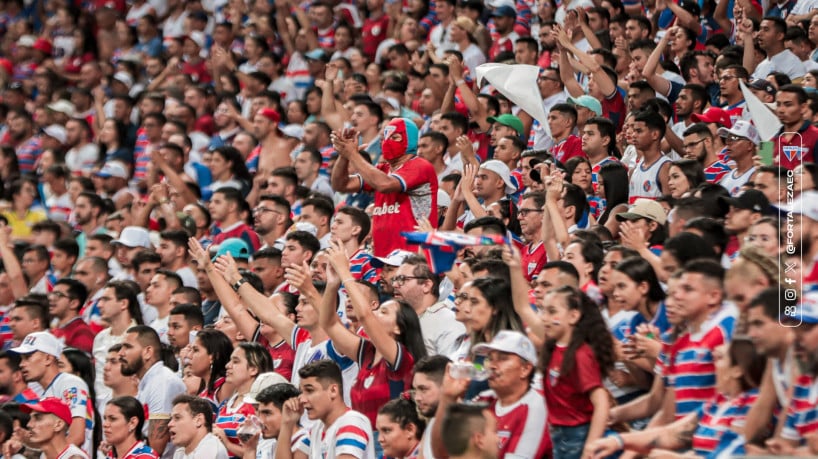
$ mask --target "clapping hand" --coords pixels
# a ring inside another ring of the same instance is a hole
[[[312,279],[309,267],[305,260],[301,265],[291,265],[285,269],[285,273],[284,278],[290,285],[300,291],[302,291],[312,285]]]
[[[242,277],[238,271],[238,267],[232,256],[228,253],[217,258],[214,264],[216,270],[228,283],[232,285],[239,281]]]

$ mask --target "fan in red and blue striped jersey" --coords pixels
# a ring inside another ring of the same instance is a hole
[[[137,441],[125,454],[115,454],[113,447],[106,456],[107,459],[158,459],[159,456],[155,453],[153,449],[141,441]]]
[[[234,403],[236,394],[222,404],[215,420],[213,426],[222,429],[230,442],[238,445],[239,441],[237,431],[246,418],[256,414],[255,409],[252,404],[242,401],[240,405],[234,409],[229,408]]]
[[[692,446],[698,456],[707,457],[718,449],[723,440],[725,432],[742,428],[751,406],[758,397],[758,389],[754,388],[731,399],[721,393],[706,403],[698,413],[699,423],[693,437],[693,442]]]
[[[802,441],[807,437],[818,432],[818,378],[813,375],[803,374],[794,382],[792,397],[787,412],[787,416],[780,436],[786,439],[796,441]]]

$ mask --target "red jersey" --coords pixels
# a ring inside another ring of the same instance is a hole
[[[531,282],[534,277],[538,275],[547,261],[547,256],[545,246],[542,241],[529,244],[521,251],[521,257],[523,273],[527,281]]]
[[[565,375],[560,374],[564,353],[566,348],[558,345],[554,348],[543,383],[545,387],[544,393],[548,411],[548,424],[557,426],[572,427],[590,423],[594,410],[589,394],[592,390],[603,386],[600,369],[592,348],[585,342],[575,352],[575,365],[569,374]]]
[[[514,52],[514,45],[519,36],[517,33],[513,31],[506,36],[500,37],[493,41],[492,45],[489,50],[488,59],[490,62],[494,60],[497,55],[503,52]]]
[[[508,406],[501,406],[492,390],[477,398],[488,403],[497,420],[497,433],[500,443],[498,457],[530,457],[534,458],[547,457],[546,452],[551,450],[551,443],[547,428],[547,418],[545,401],[540,393],[533,389],[530,390],[518,401]]]
[[[815,153],[818,142],[818,128],[811,125],[809,121],[805,121],[799,130],[797,135],[792,135],[789,140],[785,140],[780,133],[773,140],[774,143],[773,150],[774,163],[778,164],[790,170],[804,162],[814,162]]]
[[[401,231],[413,231],[418,222],[417,217],[425,217],[437,228],[437,200],[438,182],[434,167],[426,160],[418,156],[414,156],[395,170],[391,170],[389,163],[379,163],[376,167],[383,172],[399,180],[401,187],[400,192],[390,193],[375,192],[375,202],[372,220],[372,235],[375,257],[384,257],[394,250],[399,249],[415,251],[400,234]],[[362,190],[373,191],[372,187],[364,183],[361,177]]]
[[[550,150],[550,152],[555,159],[563,165],[569,159],[578,156],[586,156],[582,149],[581,139],[578,136],[571,134],[567,138],[553,146]]]
[[[604,98],[600,101],[601,103],[603,113],[603,117],[610,119],[613,123],[617,134],[621,131],[624,124],[625,115],[627,111],[623,96],[617,88],[610,97]]]
[[[181,71],[182,73],[190,76],[194,83],[201,84],[208,84],[212,82],[212,78],[207,68],[206,60],[201,59],[198,63],[194,64],[187,62],[183,63]]]
[[[398,352],[394,367],[390,365],[383,358],[375,364],[374,359],[376,350],[371,341],[361,338],[357,359],[359,370],[350,392],[351,407],[368,417],[371,423],[375,424],[378,410],[391,400],[399,397],[401,393],[411,388],[413,374],[414,358],[402,344],[398,344]]]
[[[287,343],[283,338],[279,343],[272,345],[265,336],[261,334],[261,325],[257,328],[252,340],[257,342],[266,348],[270,354],[274,364],[274,371],[289,380],[291,379],[292,375],[295,356],[295,352]]]
[[[212,243],[217,245],[229,238],[237,238],[241,239],[250,246],[252,252],[258,251],[261,246],[259,237],[254,230],[245,223],[241,221],[226,228],[217,228],[213,237]]]
[[[50,331],[54,336],[63,341],[66,346],[78,349],[89,354],[92,352],[93,343],[95,335],[94,331],[82,320],[82,317],[77,316],[62,327],[55,327]]]
[[[369,58],[370,61],[374,61],[375,55],[379,44],[387,38],[387,32],[389,20],[388,16],[384,14],[379,19],[365,19],[362,31],[362,41],[363,45],[362,50],[365,56]]]

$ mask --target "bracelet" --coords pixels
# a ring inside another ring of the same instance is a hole
[[[246,278],[243,277],[231,286],[235,292],[238,292],[241,286],[246,283],[248,282]]]
[[[624,450],[625,444],[624,440],[621,435],[617,432],[611,432],[610,437],[616,440],[618,447],[619,450]]]
[[[464,79],[460,79],[456,81],[456,86],[461,86],[459,85],[465,84],[465,80]]]

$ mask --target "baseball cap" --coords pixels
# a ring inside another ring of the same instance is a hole
[[[44,38],[37,38],[32,46],[33,49],[38,50],[44,53],[51,56],[53,47],[50,41]]]
[[[18,46],[29,47],[33,47],[33,46],[36,41],[36,37],[31,35],[22,35],[18,40],[17,44]]]
[[[282,134],[288,137],[294,138],[300,141],[303,139],[304,129],[302,125],[296,124],[289,124],[280,129]]]
[[[537,365],[537,354],[534,345],[528,337],[521,333],[516,331],[505,330],[499,332],[490,343],[485,343],[476,345],[473,350],[474,354],[480,356],[485,356],[491,351],[498,351],[517,355],[523,359],[533,364]]]
[[[133,79],[128,73],[123,71],[116,72],[113,77],[113,80],[117,81],[123,84],[130,89],[133,84]]]
[[[72,415],[69,407],[62,399],[55,397],[48,397],[33,403],[28,403],[20,405],[20,410],[26,413],[36,412],[53,414],[63,421],[68,425],[70,425],[72,421]]]
[[[325,63],[329,62],[329,57],[326,52],[319,48],[316,48],[304,54],[307,59],[315,60],[319,60],[325,62]]]
[[[710,107],[701,114],[692,114],[691,118],[694,122],[713,123],[718,123],[725,127],[730,128],[732,127],[732,121],[728,113],[721,108],[715,107]]]
[[[145,228],[137,226],[129,226],[124,228],[117,239],[110,242],[113,244],[119,244],[131,248],[141,247],[150,248],[151,246],[149,231]]]
[[[411,252],[399,249],[396,249],[391,252],[385,257],[373,257],[370,261],[373,267],[379,268],[388,265],[394,267],[398,267],[404,262],[406,258],[412,255]]]
[[[498,160],[490,160],[481,164],[479,168],[491,171],[499,175],[507,187],[505,190],[506,194],[514,194],[517,190],[516,186],[511,182],[510,171],[506,164]]]
[[[517,14],[515,9],[508,5],[501,5],[494,10],[491,15],[493,17],[515,17],[516,19]]]
[[[249,391],[244,398],[244,403],[257,404],[259,403],[256,398],[260,392],[268,387],[278,384],[287,384],[290,382],[279,374],[274,372],[268,372],[257,375]]]
[[[201,20],[199,21],[207,22],[209,18],[208,19],[208,15],[205,11],[199,10],[191,13],[190,13],[189,17],[192,19]]]
[[[437,193],[437,206],[440,207],[449,207],[451,204],[451,199],[448,193],[444,190],[439,189]]]
[[[503,125],[511,128],[515,130],[519,134],[517,135],[522,135],[523,131],[523,124],[519,117],[511,114],[504,114],[494,117],[489,117],[487,120],[492,123]]]
[[[212,260],[215,261],[218,257],[229,254],[235,259],[247,260],[250,256],[250,249],[247,243],[243,240],[239,238],[228,238],[219,244],[215,255]]]
[[[586,108],[594,112],[596,116],[602,116],[603,112],[602,110],[601,103],[595,98],[589,95],[582,95],[578,97],[569,97],[568,100],[571,104]]]
[[[280,114],[274,109],[269,107],[265,107],[258,111],[258,114],[277,124],[280,120]]]
[[[750,122],[743,120],[737,120],[731,129],[723,127],[718,129],[718,136],[725,137],[729,135],[733,135],[749,139],[754,145],[759,145],[761,140],[757,130]]]
[[[130,178],[127,169],[124,164],[119,161],[108,161],[103,166],[95,175],[105,178],[112,177],[116,177],[126,179]]]
[[[198,31],[194,31],[187,34],[184,38],[189,39],[195,43],[199,48],[203,49],[205,46],[205,33]]]
[[[65,144],[67,140],[67,134],[66,129],[62,126],[56,124],[52,124],[42,129],[43,134],[53,138],[61,144]]]
[[[811,220],[818,221],[818,191],[811,190],[801,192],[799,195],[791,204],[787,209],[794,214],[805,216]]]
[[[453,22],[459,27],[466,31],[469,35],[473,35],[476,28],[475,22],[470,18],[466,16],[458,16]]]
[[[749,210],[756,212],[765,213],[768,209],[770,204],[769,201],[761,191],[753,189],[745,191],[736,197],[727,197],[723,196],[719,197],[719,203],[723,205],[728,205],[738,209]]]
[[[760,78],[757,78],[750,81],[747,85],[750,89],[762,90],[767,93],[771,95],[775,95],[776,91],[775,87],[768,81]]]
[[[662,205],[653,200],[642,198],[636,200],[634,204],[630,206],[627,212],[621,213],[616,216],[618,221],[633,220],[644,218],[655,221],[660,224],[664,224],[667,220],[667,216]]]
[[[75,106],[70,102],[64,99],[61,99],[57,101],[46,106],[51,111],[62,113],[70,117],[74,115],[75,111]]]
[[[779,317],[780,317],[781,321],[792,322],[801,322],[809,324],[814,324],[818,323],[818,291],[812,291],[804,293],[797,306],[794,314],[789,315],[782,312]]]
[[[63,346],[59,339],[50,333],[45,331],[34,332],[27,335],[19,346],[9,350],[18,354],[30,354],[37,351],[60,358],[63,348]]]

